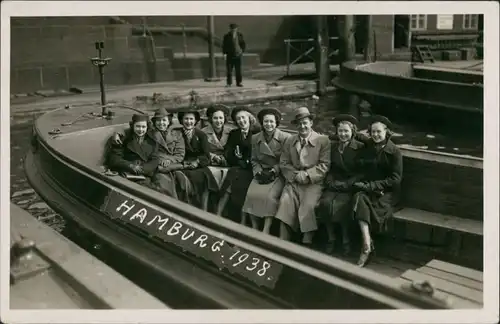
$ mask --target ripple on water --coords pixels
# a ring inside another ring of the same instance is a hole
[[[33,204],[28,207],[28,210],[39,209],[44,210],[48,210],[51,208],[44,202],[38,202]]]
[[[30,188],[29,189],[21,190],[22,191],[17,191],[12,194],[11,198],[14,198],[22,196],[35,194],[35,193],[34,189]]]

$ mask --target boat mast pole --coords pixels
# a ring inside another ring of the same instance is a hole
[[[315,44],[316,50],[316,57],[315,61],[317,77],[317,92],[320,96],[325,94],[327,86],[330,80],[329,54],[329,42],[328,23],[327,16],[319,15],[315,16],[316,30]]]
[[[205,81],[210,82],[219,81],[219,80],[216,76],[216,65],[214,45],[215,32],[214,21],[214,16],[207,16],[208,43],[209,68],[209,74],[208,78],[205,79]]]

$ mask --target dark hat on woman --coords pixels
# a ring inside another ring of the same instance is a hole
[[[333,125],[336,126],[341,122],[347,121],[348,122],[352,123],[353,125],[357,125],[358,121],[354,116],[347,114],[338,114],[332,121]]]
[[[135,123],[143,121],[149,122],[149,116],[144,114],[134,114],[132,117],[131,123]]]
[[[292,124],[296,124],[300,119],[307,117],[313,120],[315,116],[308,111],[310,110],[306,107],[300,107],[294,110],[294,117],[292,121],[291,122]]]
[[[252,111],[245,107],[235,107],[231,112],[231,118],[235,124],[236,122],[236,116],[239,112],[244,111],[245,111],[253,115]]]
[[[282,115],[280,111],[274,108],[265,108],[261,110],[260,110],[257,116],[257,118],[260,124],[262,125],[263,123],[264,116],[269,115],[274,115],[276,120],[276,123],[279,127],[282,116]]]
[[[159,118],[168,117],[172,117],[173,114],[168,112],[167,111],[166,109],[162,107],[155,111],[154,116],[153,115],[152,120]]]
[[[177,116],[180,123],[182,123],[182,121],[183,117],[187,114],[194,114],[196,122],[200,121],[201,117],[199,111],[194,109],[192,109],[190,110],[182,111],[177,113]]]
[[[390,120],[386,117],[381,115],[372,115],[370,119],[370,125],[375,124],[373,123],[379,122],[383,124],[388,128],[390,129],[392,128],[392,124]]]
[[[210,120],[211,118],[215,112],[220,111],[222,111],[224,115],[224,116],[228,116],[229,113],[227,108],[225,106],[219,105],[211,105],[206,111],[206,115]]]

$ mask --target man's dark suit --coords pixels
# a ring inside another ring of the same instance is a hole
[[[236,32],[238,41],[238,45],[241,50],[239,53],[236,50],[235,38],[232,30],[224,35],[222,48],[223,50],[223,54],[227,55],[226,58],[226,65],[227,85],[232,85],[232,72],[233,68],[235,69],[236,79],[236,84],[240,85],[242,81],[241,65],[242,55],[246,48],[246,44],[244,40],[243,36],[240,32]]]

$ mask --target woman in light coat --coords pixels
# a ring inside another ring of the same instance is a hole
[[[263,130],[252,137],[252,148],[251,161],[254,178],[248,189],[242,212],[250,215],[251,222],[254,229],[259,229],[258,218],[265,218],[263,232],[269,234],[273,219],[278,209],[279,201],[284,185],[284,179],[281,174],[279,162],[285,140],[292,135],[276,128],[280,125],[281,113],[276,109],[263,109],[258,114],[257,118],[262,126]]]

